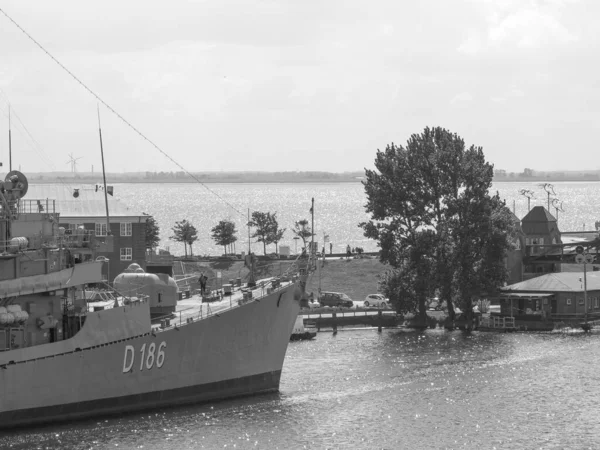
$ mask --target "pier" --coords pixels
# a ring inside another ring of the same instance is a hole
[[[395,311],[389,310],[374,310],[370,309],[358,310],[339,309],[331,311],[320,311],[316,312],[303,310],[301,313],[306,322],[310,322],[315,324],[317,331],[324,329],[330,329],[337,333],[338,327],[354,326],[361,325],[365,327],[377,327],[379,332],[384,328],[396,327],[405,320],[399,317]]]

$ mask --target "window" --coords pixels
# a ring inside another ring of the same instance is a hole
[[[132,259],[132,248],[121,248],[120,251],[120,260],[125,261],[133,260]]]
[[[572,303],[571,299],[569,297],[567,300],[566,298],[566,303],[567,305],[571,305]]]
[[[98,236],[107,236],[107,228],[106,223],[96,223],[95,226],[95,235]]]
[[[74,230],[78,229],[81,225],[82,228],[84,225],[85,224],[77,224],[69,223],[68,225],[68,229],[70,230]]]
[[[600,306],[600,297],[596,297],[594,298],[595,304],[595,308],[599,308]]]
[[[584,300],[582,297],[578,299],[578,301],[579,305],[583,305],[584,304]]]
[[[123,236],[132,236],[132,223],[128,222],[126,223],[120,223],[120,235]]]

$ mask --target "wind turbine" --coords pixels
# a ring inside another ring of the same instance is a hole
[[[550,210],[550,203],[551,203],[550,199],[550,195],[556,196],[553,185],[549,183],[544,183],[539,185],[541,187],[547,192],[548,198],[548,210]]]
[[[76,165],[78,160],[83,158],[81,157],[75,158],[71,152],[69,155],[70,160],[65,164],[71,164],[71,171],[72,173],[76,173]]]
[[[528,202],[528,213],[530,210],[530,201],[534,196],[534,195],[533,191],[526,189],[521,189],[519,192],[519,193],[527,198]]]
[[[559,211],[564,212],[564,210],[562,207],[562,200],[561,202],[558,198],[554,198],[551,202],[556,211],[556,219],[558,223],[558,213]]]

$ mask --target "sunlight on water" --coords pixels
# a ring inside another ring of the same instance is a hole
[[[316,238],[322,245],[324,232],[330,234],[334,252],[344,252],[346,245],[363,247],[367,251],[376,251],[376,244],[364,237],[358,223],[368,218],[362,206],[366,201],[361,183],[315,184],[212,184],[206,185],[233,207],[229,206],[201,185],[195,184],[135,184],[117,185],[115,189],[118,197],[130,208],[154,215],[160,227],[162,246],[170,246],[172,252],[183,253],[183,245],[168,240],[175,222],[185,219],[189,220],[198,230],[199,241],[193,246],[196,254],[223,254],[223,249],[215,245],[210,236],[210,229],[223,219],[235,221],[238,234],[237,251],[247,251],[247,211],[276,212],[280,227],[288,229],[279,245],[289,245],[292,253],[301,249],[301,242],[295,243],[291,229],[296,221],[303,219],[310,220],[311,197],[315,197],[315,222]],[[253,251],[263,253],[261,244],[253,244]],[[275,252],[274,244],[266,251]]]
[[[227,448],[252,449],[352,448],[356,449],[391,448],[597,448],[600,437],[596,414],[600,397],[597,387],[599,335],[528,334],[460,333],[432,329],[423,333],[389,329],[380,334],[373,330],[340,332],[336,336],[322,331],[314,341],[290,343],[279,393],[189,407],[166,409],[155,412],[18,431],[0,436],[0,448],[23,449],[165,449]]]
[[[288,245],[294,254],[296,246],[301,249],[301,244],[293,240],[292,228],[295,221],[310,218],[311,197],[315,197],[315,221],[316,239],[322,247],[323,233],[329,233],[335,254],[344,252],[346,245],[362,247],[367,251],[378,251],[376,243],[365,238],[358,224],[369,219],[364,209],[366,199],[362,184],[357,183],[251,184],[207,184],[208,188],[219,196],[219,198],[199,184],[158,183],[154,184],[121,184],[115,186],[115,195],[134,211],[148,213],[155,216],[160,227],[162,246],[168,247],[177,254],[183,254],[183,245],[169,240],[175,221],[187,219],[198,229],[199,240],[194,246],[194,254],[223,254],[223,249],[216,246],[210,236],[210,229],[222,219],[235,221],[238,232],[237,251],[247,251],[247,211],[277,212],[280,227],[288,229],[280,245]],[[559,183],[554,183],[554,190],[563,203],[564,212],[559,212],[559,228],[563,231],[592,230],[596,220],[600,220],[600,183]],[[530,189],[537,195],[531,202],[531,206],[541,205],[547,206],[546,192],[535,183],[503,182],[494,184],[491,193],[498,191],[509,207],[521,218],[527,213],[527,200],[518,193],[522,189]],[[258,244],[253,244],[253,250],[261,254],[264,249]],[[274,252],[273,244],[266,251]],[[551,206],[551,213],[556,214],[555,209]]]

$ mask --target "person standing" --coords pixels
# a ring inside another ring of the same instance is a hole
[[[203,274],[202,291],[205,293],[207,293],[207,283],[208,277],[204,274]]]
[[[205,285],[205,280],[204,275],[201,271],[198,281],[200,285],[201,296],[202,295],[204,295]]]
[[[346,250],[347,259],[350,259],[351,255],[352,254],[350,245],[348,243]]]
[[[333,246],[331,242],[330,243],[330,255],[332,255],[332,248]]]

